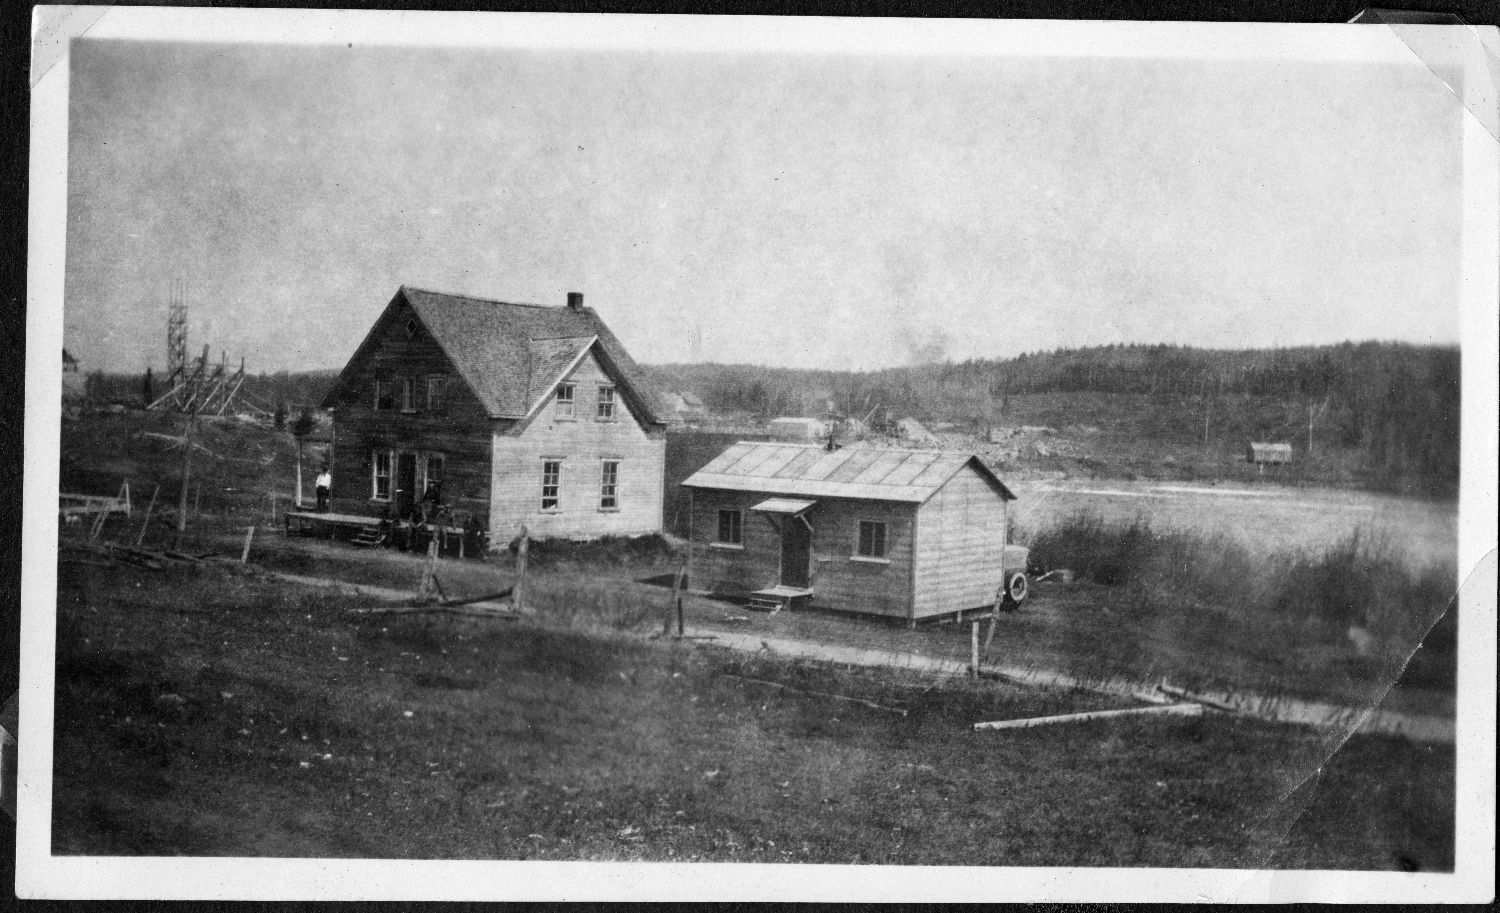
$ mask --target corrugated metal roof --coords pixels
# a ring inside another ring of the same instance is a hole
[[[850,448],[828,451],[821,446],[771,442],[737,442],[683,482],[684,487],[724,489],[808,498],[833,497],[914,502],[924,502],[965,466],[972,465],[994,484],[1002,498],[1013,500],[1015,496],[979,458],[971,453],[873,448]]]

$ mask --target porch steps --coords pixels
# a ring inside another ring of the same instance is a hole
[[[811,596],[814,591],[810,588],[804,588],[779,585],[753,592],[747,608],[751,610],[768,612],[772,614],[790,607],[794,600]]]
[[[371,547],[382,544],[385,538],[378,527],[361,527],[350,540],[352,544],[364,547]]]

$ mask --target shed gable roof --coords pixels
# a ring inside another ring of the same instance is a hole
[[[520,304],[442,293],[402,286],[344,369],[323,404],[325,408],[333,404],[375,341],[388,316],[407,303],[493,418],[523,418],[539,396],[562,379],[561,372],[589,347],[596,344],[602,366],[610,373],[633,408],[647,424],[663,424],[666,411],[639,367],[593,309]]]
[[[971,466],[995,486],[998,496],[1009,501],[1016,497],[976,455],[960,452],[866,448],[850,448],[828,451],[821,445],[805,445],[770,442],[737,442],[683,482],[684,487],[725,489],[770,494],[914,502],[923,503],[966,466]]]

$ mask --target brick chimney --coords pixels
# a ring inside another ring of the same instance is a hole
[[[583,306],[583,293],[577,292],[569,292],[567,295],[567,307],[572,310],[581,310]]]

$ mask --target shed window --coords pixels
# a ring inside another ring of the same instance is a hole
[[[441,374],[427,377],[426,386],[426,405],[429,411],[439,411],[443,406],[444,378]]]
[[[613,420],[615,411],[615,388],[611,386],[600,386],[598,389],[597,420]]]
[[[554,511],[559,509],[561,460],[543,460],[543,466],[541,496],[541,510],[546,511]]]
[[[372,498],[381,501],[391,501],[391,475],[392,453],[387,450],[374,450],[372,454]]]
[[[573,384],[562,384],[557,387],[555,398],[556,404],[556,418],[570,419],[574,417],[575,388]]]
[[[416,382],[414,378],[402,378],[400,382],[401,386],[401,410],[404,412],[415,412],[417,409],[416,396]]]
[[[602,461],[600,501],[600,510],[613,510],[618,509],[618,481],[619,459],[606,459]]]
[[[388,381],[376,379],[374,383],[374,409],[379,410],[389,410],[394,408],[392,384]]]
[[[880,521],[863,521],[859,521],[859,540],[856,554],[860,557],[881,558],[886,557],[887,539],[887,523]]]
[[[722,509],[718,513],[718,535],[716,540],[720,543],[738,545],[743,544],[742,533],[742,511]]]

